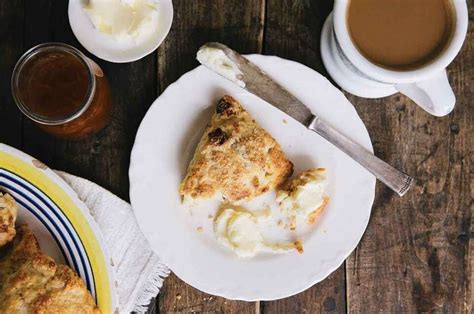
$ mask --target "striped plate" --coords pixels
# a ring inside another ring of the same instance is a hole
[[[0,189],[9,193],[15,198],[19,206],[18,215],[18,224],[27,223],[32,231],[37,237],[43,251],[54,258],[57,262],[66,264],[76,271],[84,281],[95,299],[102,313],[113,313],[118,305],[112,262],[105,249],[105,242],[99,229],[85,205],[80,201],[75,193],[64,181],[45,165],[31,157],[7,145],[0,144]]]

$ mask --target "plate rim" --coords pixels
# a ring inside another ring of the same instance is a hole
[[[368,192],[367,205],[371,207],[364,224],[363,231],[351,247],[347,254],[340,255],[342,258],[339,263],[334,263],[334,267],[329,267],[330,271],[318,277],[313,277],[306,285],[302,285],[297,289],[291,293],[272,293],[272,297],[249,297],[232,291],[230,296],[227,290],[223,293],[216,289],[204,289],[196,286],[188,281],[174,270],[172,266],[168,266],[175,274],[179,278],[188,284],[201,291],[232,300],[239,300],[252,302],[255,301],[268,301],[275,300],[291,296],[302,292],[328,277],[332,273],[340,267],[359,244],[366,231],[371,216],[373,204],[375,199],[375,191],[376,181],[375,177],[371,176],[368,188]],[[200,70],[205,67],[201,65],[180,76],[176,81],[172,83],[155,99],[142,120],[137,131],[131,154],[129,172],[129,180],[130,184],[129,195],[133,209],[136,202],[133,192],[137,184],[133,179],[135,170],[137,166],[136,158],[133,155],[137,153],[139,145],[143,145],[139,137],[143,130],[145,122],[149,113],[156,104],[159,98],[163,97],[181,81],[194,74],[195,72]],[[253,61],[260,58],[274,59],[277,62],[281,62],[299,67],[312,72],[327,82],[333,88],[344,97],[350,105],[350,109],[363,126],[361,130],[367,137],[368,143],[366,148],[373,153],[373,146],[367,128],[354,107],[344,94],[325,77],[313,69],[305,65],[298,62],[271,55],[251,54],[245,56]],[[167,256],[162,256],[164,262],[166,263]],[[161,253],[154,251],[159,255]],[[141,229],[140,221],[139,225]]]
[[[39,190],[60,208],[62,212],[70,222],[72,226],[77,226],[76,233],[89,257],[88,263],[93,271],[96,284],[96,291],[97,305],[103,313],[108,313],[118,309],[118,294],[115,285],[115,270],[109,261],[111,261],[111,256],[104,237],[97,224],[86,206],[79,198],[75,191],[60,177],[53,170],[37,159],[13,147],[0,142],[0,166],[10,172],[20,177]],[[106,282],[108,289],[103,288]],[[55,244],[61,246],[59,242]]]

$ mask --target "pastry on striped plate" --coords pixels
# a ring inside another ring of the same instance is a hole
[[[15,201],[9,194],[2,194],[0,191],[0,247],[5,246],[8,242],[12,241],[15,235],[15,223],[17,215],[17,209]]]
[[[99,310],[81,278],[69,267],[56,264],[53,259],[42,253],[37,240],[26,225],[22,225],[18,229],[11,249],[0,260],[0,313],[70,313],[101,314]]]
[[[242,106],[239,102],[230,96],[224,96],[218,103],[210,123],[207,127],[197,147],[193,158],[189,165],[186,175],[180,186],[179,192],[182,196],[184,203],[191,203],[197,200],[208,199],[218,196],[227,202],[234,203],[245,200],[249,200],[283,184],[293,171],[293,164],[285,155],[280,146],[270,134],[262,128]]]

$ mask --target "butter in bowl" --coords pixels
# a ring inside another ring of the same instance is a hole
[[[68,11],[69,20],[73,33],[81,44],[91,53],[100,58],[111,62],[120,63],[132,62],[142,58],[155,50],[162,42],[170,30],[173,18],[173,6],[171,0],[112,0],[108,1],[90,0],[70,0]]]

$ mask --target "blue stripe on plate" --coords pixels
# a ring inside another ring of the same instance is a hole
[[[38,213],[22,200],[19,198],[15,198],[16,202],[20,204],[21,206],[25,208],[30,212],[46,227],[49,232],[53,237],[57,243],[61,243],[57,236],[55,231],[53,231],[50,227],[50,226]],[[15,192],[11,194],[18,194],[22,195],[17,189],[13,187],[8,184],[1,182],[0,181],[0,186],[5,187],[10,191],[11,191]],[[58,245],[61,251],[61,253],[68,261],[68,265],[71,262],[67,257],[66,253],[61,245]],[[73,259],[72,261],[74,264],[74,268],[76,268],[75,262]],[[68,251],[70,250],[68,247]]]
[[[83,254],[85,253],[82,247],[78,247],[77,241],[74,241],[74,236],[71,231],[58,214],[58,208],[55,212],[51,205],[45,202],[45,198],[41,196],[29,187],[15,179],[7,175],[1,176],[15,183],[27,191],[28,191],[34,196],[42,203],[53,212],[57,219],[59,219],[63,227],[69,235],[72,241],[68,241],[54,220],[51,220],[51,222],[57,231],[56,233],[60,235],[63,239],[63,241],[71,252],[70,256],[79,256],[82,263],[79,265],[76,264],[75,260],[73,260],[77,271],[82,273],[88,287],[95,296],[95,287],[91,286],[90,279],[90,265],[85,265]],[[42,206],[38,206],[37,202],[24,193],[20,192],[19,194],[33,204],[39,209],[46,218],[49,215],[43,210]],[[73,250],[69,246],[69,242],[73,242],[75,250]],[[77,254],[73,252],[77,250]],[[18,192],[20,190],[14,189]],[[41,195],[43,193],[40,191]],[[73,227],[68,227],[73,229]]]
[[[95,283],[93,272],[93,271],[90,267],[89,257],[84,249],[83,244],[69,220],[55,203],[37,187],[32,184],[21,177],[5,169],[1,169],[10,174],[0,172],[0,177],[7,179],[18,185],[32,194],[52,212],[61,223],[71,239],[80,258],[81,265],[79,266],[75,258],[77,256],[74,253],[60,228],[54,220],[49,220],[56,230],[56,233],[52,230],[50,225],[35,213],[33,209],[23,202],[21,204],[38,218],[46,227],[51,233],[56,240],[58,239],[56,234],[59,234],[66,246],[66,248],[70,254],[75,270],[78,271],[81,267],[85,274],[86,286],[95,297]],[[5,184],[8,188],[17,193],[34,205],[45,217],[48,217],[48,213],[33,199],[23,192],[9,184]],[[85,254],[88,262],[86,265],[83,254]],[[77,238],[81,242],[81,246],[78,245]],[[63,247],[60,245],[63,255],[64,255]],[[74,229],[74,234],[70,231]],[[94,284],[91,286],[91,280]],[[50,204],[54,204],[55,208]],[[57,241],[59,245],[61,241]],[[20,180],[16,179],[17,176]]]
[[[49,213],[42,208],[45,207],[49,207],[47,204],[36,195],[39,200],[44,206],[43,206],[34,200],[27,194],[23,192],[23,191],[8,183],[4,183],[4,186],[11,190],[20,195],[35,207],[28,206],[23,202],[21,204],[37,216],[39,216],[33,211],[35,210],[41,212],[44,216],[49,218]],[[65,236],[59,226],[54,220],[50,219],[46,222],[45,220],[41,219],[45,226],[51,231],[50,225],[54,226],[54,229],[61,237],[67,249],[67,251],[72,253],[71,256],[75,256],[74,252]],[[2,177],[10,180],[34,195],[30,190],[20,183],[12,178],[5,176],[0,173],[0,177]],[[76,259],[72,259],[73,265],[75,270],[79,269]],[[74,247],[78,253],[81,251],[77,249],[77,244]],[[63,229],[67,231],[67,226],[63,225]],[[53,211],[50,207],[51,213]]]
[[[62,229],[54,220],[50,219],[47,221],[41,219],[45,226],[51,231],[56,234],[59,234],[71,258],[69,261],[69,264],[73,263],[73,268],[77,271],[83,270],[81,272],[85,274],[84,269],[84,264],[82,260],[79,266],[76,259],[71,257],[80,256],[80,249],[77,248],[77,245],[74,246],[74,251],[71,247],[68,240],[61,229],[67,230],[67,226],[63,225]],[[44,202],[44,200],[39,199],[44,206],[42,206],[39,204],[28,195],[19,189],[8,183],[4,183],[4,186],[11,190],[20,195],[35,207],[25,206],[31,212],[35,214],[34,210],[41,212],[45,217],[49,217],[49,213],[44,210],[43,207],[49,207]],[[0,173],[0,177],[8,179],[24,188],[29,191],[31,189],[26,189],[23,185],[19,184],[13,179]],[[51,229],[51,224],[54,228],[54,230]],[[69,236],[70,240],[73,238]],[[26,205],[23,201],[23,204]],[[74,252],[75,250],[77,254]]]
[[[85,265],[89,265],[91,264],[87,255],[88,264],[85,261],[84,254],[88,255],[87,254],[84,249],[83,244],[73,226],[70,222],[68,218],[64,215],[59,207],[47,196],[35,186],[29,182],[20,177],[25,183],[23,183],[16,179],[7,175],[8,178],[25,189],[42,201],[44,205],[48,207],[53,214],[57,217],[65,228],[64,228],[73,242],[76,249],[79,254],[82,263],[83,269]],[[49,200],[57,208],[55,208],[46,201]],[[91,273],[87,272],[87,278],[89,281],[90,274]],[[52,220],[51,221],[58,229],[58,225]],[[27,185],[31,185],[35,188],[33,189]],[[78,239],[81,243],[81,245],[78,244]],[[40,210],[44,212],[40,206]],[[71,230],[74,230],[74,234],[73,234]],[[65,218],[68,222],[66,224]],[[59,214],[60,211],[62,215]],[[66,242],[68,246],[70,245]]]

